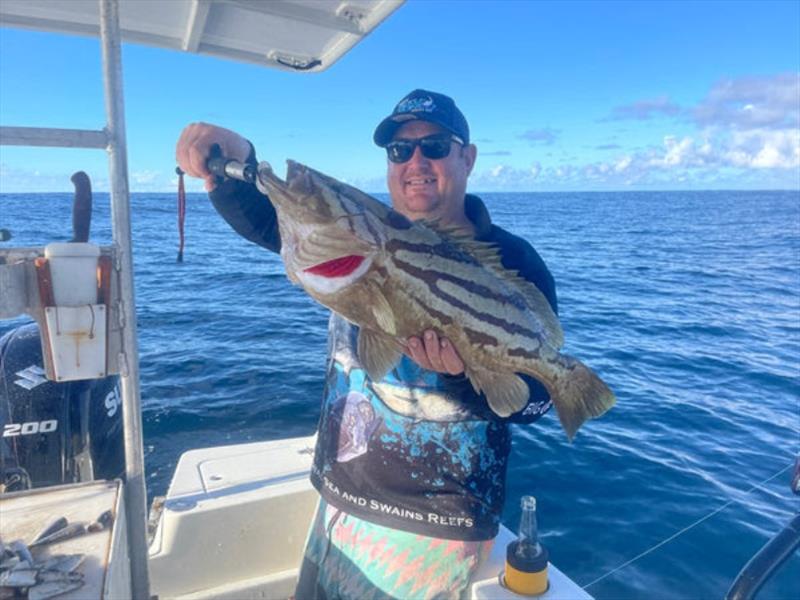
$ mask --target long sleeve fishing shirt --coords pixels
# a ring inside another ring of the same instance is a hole
[[[317,490],[332,506],[378,524],[432,537],[463,540],[487,540],[497,535],[504,498],[506,473],[510,447],[509,424],[534,422],[552,406],[545,388],[537,380],[521,374],[530,387],[530,400],[522,410],[504,419],[491,412],[483,395],[476,394],[466,377],[445,375],[425,370],[406,356],[382,381],[372,381],[358,361],[356,350],[357,328],[334,313],[330,318],[327,374],[311,481]],[[281,248],[275,209],[255,187],[229,179],[209,194],[215,208],[241,236],[277,253]],[[476,228],[476,238],[497,245],[504,266],[536,285],[557,313],[557,304],[554,279],[536,250],[526,241],[494,225],[483,202],[475,195],[466,195],[465,212]]]

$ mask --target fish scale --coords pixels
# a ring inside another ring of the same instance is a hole
[[[406,339],[431,328],[451,341],[465,365],[465,373],[476,392],[484,394],[490,409],[503,418],[523,409],[529,401],[529,388],[519,374],[532,375],[546,387],[569,439],[585,420],[603,415],[616,401],[612,392],[590,369],[572,357],[558,352],[564,341],[559,322],[543,293],[517,273],[505,269],[495,248],[430,222],[412,221],[367,194],[299,163],[289,160],[286,181],[279,179],[266,162],[258,166],[257,186],[268,195],[276,211],[282,241],[281,254],[289,279],[304,288],[314,299],[359,327],[358,358],[373,382],[379,382],[399,361]]]

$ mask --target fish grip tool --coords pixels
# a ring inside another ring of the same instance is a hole
[[[240,180],[251,184],[255,184],[257,176],[256,169],[251,165],[243,163],[237,160],[224,157],[218,144],[214,144],[210,147],[209,156],[206,162],[206,167],[215,177],[215,183],[220,184],[227,178]],[[180,178],[186,173],[178,166],[175,170]]]
[[[207,169],[217,178],[217,184],[221,183],[227,178],[239,180],[255,185],[257,174],[256,170],[252,165],[222,156],[219,145],[213,144],[210,149],[210,154],[206,164]]]

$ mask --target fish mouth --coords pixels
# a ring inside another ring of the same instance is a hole
[[[291,160],[287,160],[286,180],[280,178],[269,163],[265,161],[260,162],[257,169],[257,187],[263,193],[269,196],[273,203],[281,200],[280,193],[289,191],[296,194],[307,195],[314,191],[314,185],[310,171],[306,166]]]
[[[345,277],[355,272],[361,265],[366,257],[362,255],[347,255],[338,258],[323,262],[307,268],[303,269],[303,273],[329,278]]]

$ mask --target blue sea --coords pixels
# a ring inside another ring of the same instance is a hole
[[[791,466],[800,449],[800,195],[795,192],[487,193],[483,195],[496,223],[526,237],[538,249],[556,278],[567,352],[591,365],[616,392],[619,404],[602,418],[585,425],[570,445],[552,412],[535,425],[515,428],[504,521],[514,530],[523,493],[537,496],[539,525],[553,562],[597,598],[720,599],[747,560],[800,510],[800,498],[790,492]],[[143,412],[149,495],[164,494],[180,454],[190,448],[308,435],[316,429],[323,382],[327,312],[287,281],[278,257],[241,239],[217,216],[203,194],[188,198],[185,262],[177,264],[176,198],[170,194],[135,194],[132,199]],[[71,194],[21,195],[0,195],[0,225],[15,234],[4,246],[40,245],[69,238]],[[800,599],[800,556],[794,555],[758,598]],[[111,240],[107,194],[96,194],[92,241],[106,245]],[[0,322],[0,334],[19,321]]]

